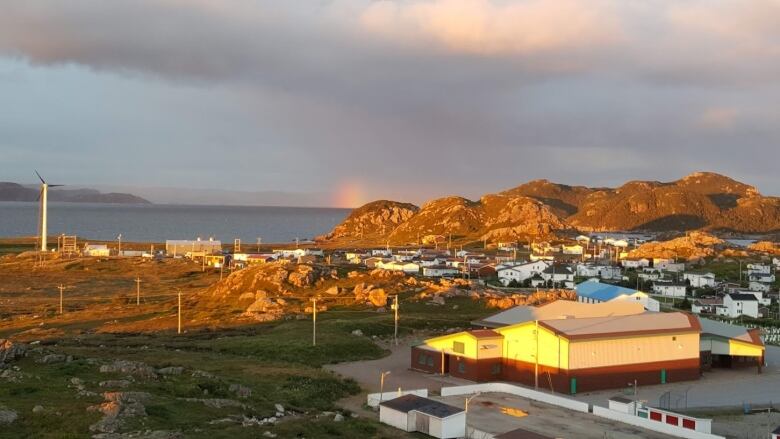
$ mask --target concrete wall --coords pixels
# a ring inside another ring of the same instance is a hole
[[[441,396],[470,395],[478,392],[487,393],[506,393],[549,404],[584,413],[589,413],[589,404],[543,392],[538,391],[506,383],[485,383],[471,385],[451,387],[443,387],[441,390]]]
[[[664,422],[655,421],[623,413],[597,406],[593,406],[593,414],[597,416],[662,433],[677,437],[689,439],[725,439],[725,437],[684,428],[668,424]]]
[[[387,401],[409,394],[413,394],[422,397],[428,397],[428,389],[418,389],[416,390],[409,390],[398,392],[399,391],[385,392],[381,394],[382,398],[380,399],[383,401]],[[376,407],[379,405],[380,397],[380,393],[373,393],[367,395],[367,405],[371,407]]]

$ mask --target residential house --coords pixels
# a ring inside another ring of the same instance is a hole
[[[420,269],[420,265],[416,263],[408,261],[396,261],[380,261],[375,264],[376,268],[384,270],[395,271],[401,271],[405,273],[414,274],[419,273]]]
[[[723,307],[724,309],[721,314],[732,318],[736,318],[743,315],[755,318],[759,317],[758,305],[759,303],[755,295],[742,293],[734,293],[724,296],[723,303]]]
[[[631,268],[636,269],[644,267],[650,267],[650,260],[646,258],[627,258],[620,261],[621,265],[625,268]]]
[[[507,285],[513,281],[522,282],[530,278],[535,274],[540,274],[550,265],[545,261],[536,261],[534,262],[530,262],[518,264],[501,265],[496,268],[498,279],[502,284]]]
[[[683,279],[688,281],[691,287],[698,288],[714,288],[717,284],[714,273],[710,272],[684,272],[683,275]]]
[[[553,286],[569,288],[574,288],[574,271],[568,266],[555,264],[551,264],[540,273],[540,275],[546,282],[551,282]]]
[[[658,280],[653,283],[653,290],[654,294],[656,294],[671,297],[686,297],[687,284],[682,282]]]
[[[747,271],[748,275],[755,274],[763,274],[768,275],[772,273],[771,266],[772,265],[764,264],[751,263],[746,266]]]
[[[685,270],[685,264],[681,262],[677,263],[674,259],[662,258],[653,258],[653,267],[661,270],[673,272],[681,272]]]
[[[649,281],[656,281],[662,279],[662,274],[660,270],[655,268],[649,267],[643,267],[641,272],[638,272],[637,276],[642,280],[646,282]]]
[[[582,255],[584,250],[584,249],[581,245],[577,244],[573,245],[563,245],[562,248],[562,253],[566,254],[575,255]]]
[[[461,272],[456,268],[445,265],[433,265],[429,266],[423,266],[422,269],[423,276],[430,277],[451,277],[458,276]]]
[[[723,298],[701,298],[695,300],[692,304],[691,308],[691,312],[695,314],[717,314],[718,307],[723,307]]]
[[[767,293],[771,291],[772,283],[763,281],[751,280],[748,286],[750,290],[755,291]]]
[[[584,303],[597,303],[617,301],[627,301],[641,304],[646,310],[656,312],[660,311],[660,305],[658,301],[648,296],[646,293],[636,290],[606,283],[602,283],[595,279],[590,279],[575,286],[577,294],[577,301]]]

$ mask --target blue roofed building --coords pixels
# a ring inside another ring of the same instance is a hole
[[[577,295],[577,301],[585,303],[598,303],[615,301],[619,300],[624,301],[629,301],[642,304],[646,310],[656,312],[660,311],[660,305],[658,301],[652,298],[647,294],[641,291],[601,282],[597,279],[590,279],[577,285],[575,288]]]

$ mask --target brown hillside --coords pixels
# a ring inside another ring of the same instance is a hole
[[[503,241],[551,235],[559,231],[573,228],[583,231],[655,231],[659,232],[701,230],[743,233],[780,233],[780,198],[762,196],[756,188],[717,173],[697,172],[672,182],[646,181],[630,181],[617,188],[593,188],[558,184],[543,180],[536,180],[496,194],[484,195],[478,203],[459,197],[446,197],[426,203],[419,211],[408,207],[401,221],[393,222],[393,230],[384,234],[395,245],[449,238],[463,242],[477,240]],[[382,201],[361,207],[325,239],[339,241],[367,234],[366,228],[353,218],[386,218],[385,204],[393,202]],[[375,243],[386,242],[377,238]],[[378,234],[375,227],[369,229]]]

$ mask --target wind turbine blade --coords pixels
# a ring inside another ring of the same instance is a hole
[[[34,170],[35,173],[38,177],[40,181],[44,184],[46,184],[45,180],[44,180],[38,172],[37,170]]]
[[[60,184],[51,184],[47,186],[50,188],[57,187],[61,187],[66,185]]]

